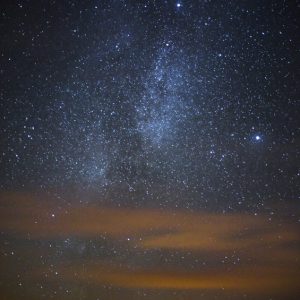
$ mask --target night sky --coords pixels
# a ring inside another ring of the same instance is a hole
[[[7,1],[0,3],[0,300],[34,299],[144,300],[211,300],[216,299],[283,300],[300,300],[300,88],[299,42],[300,38],[300,3],[296,1],[241,0],[237,1],[184,0],[146,1],[123,0],[97,1]]]

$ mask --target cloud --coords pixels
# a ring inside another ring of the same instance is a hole
[[[188,272],[180,271],[155,269],[145,270],[132,270],[128,268],[121,267],[117,268],[109,265],[95,263],[90,265],[86,265],[84,269],[78,266],[75,273],[73,268],[62,268],[60,271],[63,278],[73,281],[87,282],[97,284],[109,284],[115,286],[126,288],[168,289],[193,290],[197,289],[212,290],[217,290],[221,289],[247,292],[264,293],[271,291],[278,293],[288,290],[297,290],[297,286],[299,275],[295,270],[288,269],[284,267],[280,269],[265,267],[242,268],[229,271],[216,269],[205,271]]]
[[[85,282],[93,283],[97,285],[108,284],[119,287],[161,289],[220,289],[246,291],[253,293],[298,291],[297,281],[300,277],[299,259],[300,247],[299,226],[294,224],[283,216],[271,216],[263,215],[257,216],[244,213],[216,214],[205,212],[190,212],[182,210],[138,209],[120,208],[91,205],[70,204],[63,205],[53,199],[47,199],[23,193],[7,193],[0,196],[0,231],[18,239],[29,235],[31,239],[42,240],[52,240],[71,238],[69,237],[92,240],[100,236],[107,237],[111,242],[119,245],[120,257],[110,257],[110,260],[101,259],[90,256],[85,263],[85,268],[75,259],[66,267],[63,260],[57,264],[61,278],[67,281]],[[120,265],[118,261],[128,251],[151,263],[135,265],[136,259],[129,265],[125,262]],[[166,261],[175,256],[171,264],[151,265],[152,251],[160,253],[161,257]],[[207,260],[207,267],[194,263],[192,269],[176,256],[190,256],[196,262]],[[34,272],[38,274],[46,273],[38,268]]]

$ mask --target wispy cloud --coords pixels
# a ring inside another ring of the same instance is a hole
[[[202,264],[193,263],[193,269],[189,269],[181,259],[174,259],[171,264],[158,266],[142,265],[135,267],[117,264],[117,260],[112,258],[108,261],[102,258],[99,263],[95,257],[89,257],[84,269],[76,259],[66,267],[62,261],[57,264],[61,278],[67,281],[90,282],[97,284],[110,284],[114,286],[129,288],[173,289],[224,289],[262,293],[269,291],[281,292],[298,290],[297,283],[300,276],[300,246],[299,227],[280,216],[258,216],[241,213],[229,214],[214,214],[206,212],[190,212],[181,210],[129,209],[109,207],[100,207],[96,205],[62,205],[51,199],[41,199],[29,194],[8,193],[1,196],[1,213],[0,228],[2,232],[17,238],[28,236],[38,240],[64,239],[72,237],[91,240],[101,236],[107,237],[112,243],[116,241],[124,252],[159,251],[165,260],[176,253],[192,256],[195,262],[202,261],[207,258],[210,264],[204,268]],[[234,262],[226,263],[231,256],[235,257]],[[44,273],[38,268],[34,273]],[[147,259],[151,261],[151,254]]]

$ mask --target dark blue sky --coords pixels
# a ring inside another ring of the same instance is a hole
[[[300,147],[299,128],[299,1],[52,1],[3,1],[0,10],[0,190],[2,194],[14,192],[42,194],[58,207],[68,205],[107,205],[147,209],[183,209],[193,213],[205,212],[221,214],[244,213],[248,215],[269,214],[278,211],[290,217],[293,223],[298,224],[299,184],[299,151]]]

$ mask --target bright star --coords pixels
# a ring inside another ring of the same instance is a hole
[[[177,3],[176,5],[179,9],[182,5],[181,3]]]
[[[261,138],[258,134],[257,136],[256,134],[255,139],[257,141],[261,140]]]

